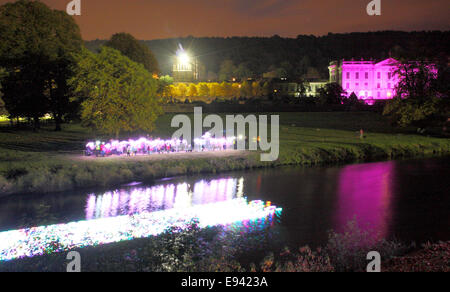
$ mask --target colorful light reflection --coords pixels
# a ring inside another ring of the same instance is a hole
[[[224,178],[208,181],[203,180],[191,185],[185,183],[161,185],[150,187],[125,189],[98,194],[90,194],[88,197],[85,210],[87,220],[102,218],[113,217],[121,215],[129,215],[175,208],[186,208],[198,205],[220,202],[243,197],[243,178],[239,179],[233,178]]]
[[[262,201],[254,201],[248,202],[246,198],[237,198],[231,200],[201,205],[197,205],[187,208],[176,208],[152,212],[144,212],[139,214],[102,218],[84,221],[14,230],[0,233],[0,260],[5,261],[25,257],[29,257],[68,250],[75,248],[105,244],[138,238],[154,236],[160,234],[172,226],[184,226],[193,219],[197,219],[200,227],[217,226],[231,226],[235,223],[240,224],[251,221],[260,220],[272,221],[273,216],[281,213],[282,209],[275,206],[270,206]]]

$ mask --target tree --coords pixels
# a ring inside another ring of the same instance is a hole
[[[2,99],[2,95],[3,95],[1,91],[1,80],[6,77],[6,71],[5,69],[0,67],[0,116],[4,115],[8,115],[8,113],[5,107],[5,104],[3,100]]]
[[[216,97],[220,96],[220,84],[215,82],[213,83],[209,83],[209,87],[210,97]]]
[[[149,47],[141,43],[130,34],[126,33],[118,33],[113,35],[109,41],[104,45],[120,51],[124,55],[131,59],[133,61],[142,64],[150,73],[155,74],[159,74],[160,71],[158,63],[155,57]]]
[[[167,75],[163,76],[161,76],[158,80],[158,94],[159,94],[164,97],[166,97],[170,96],[170,86],[173,84],[174,80],[171,76]]]
[[[252,95],[255,97],[259,97],[263,96],[263,89],[260,83],[261,82],[253,82],[252,85]]]
[[[438,75],[436,66],[423,62],[415,62],[413,63],[406,63],[400,64],[396,73],[399,77],[399,81],[396,90],[396,96],[386,104],[383,114],[391,117],[394,122],[401,126],[415,125],[421,127],[425,127],[429,122],[442,120],[445,121],[450,109],[448,90],[448,82],[450,82],[448,72],[448,66],[441,67]]]
[[[148,71],[140,64],[133,62],[118,51],[108,47],[103,47],[98,55],[85,50],[77,56],[77,65],[74,69],[75,75],[71,80],[71,84],[83,99],[81,117],[84,124],[105,133],[119,135],[123,130],[128,132],[139,130],[151,131],[154,127],[155,120],[162,112],[160,101],[156,95],[158,86],[156,81]]]
[[[4,67],[8,75],[2,81],[2,90],[6,107],[13,118],[21,116],[33,119],[35,128],[39,128],[39,118],[48,113],[52,114],[56,123],[56,130],[60,130],[60,125],[65,115],[72,112],[74,107],[69,101],[71,94],[70,89],[67,85],[67,81],[71,76],[70,68],[74,61],[71,55],[83,48],[83,43],[78,26],[72,18],[62,11],[52,10],[42,2],[21,0],[13,3],[8,3],[0,7],[0,66]]]
[[[209,97],[210,91],[210,90],[207,84],[205,83],[200,83],[199,86],[199,96],[204,97]]]
[[[241,96],[244,97],[248,98],[252,96],[252,86],[249,82],[245,81],[241,84]]]
[[[272,84],[270,82],[266,81],[263,86],[262,91],[263,96],[268,96],[272,94],[273,90]]]
[[[236,69],[236,68],[232,61],[230,60],[226,60],[224,61],[223,61],[220,67],[219,76],[219,81],[226,81],[231,80],[231,79],[235,73]]]
[[[234,72],[234,75],[238,78],[242,80],[244,80],[252,77],[253,76],[253,72],[249,69],[245,63],[241,63],[236,69]]]
[[[187,96],[188,88],[185,83],[181,83],[179,84],[178,84],[177,88],[178,96],[181,97],[185,97]]]
[[[189,89],[188,94],[190,97],[194,97],[198,96],[198,92],[197,87],[194,83],[192,83],[189,85]]]
[[[323,105],[333,105],[342,104],[343,102],[345,92],[346,93],[338,83],[328,83],[324,86],[326,87],[320,88],[318,89],[319,97],[319,103]]]
[[[231,84],[227,82],[223,82],[220,84],[221,90],[221,96],[226,97],[232,97],[233,95],[233,89]]]

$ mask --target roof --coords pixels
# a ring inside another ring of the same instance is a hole
[[[393,58],[389,58],[387,59],[375,64],[375,66],[392,66],[400,64],[398,63],[400,62]]]

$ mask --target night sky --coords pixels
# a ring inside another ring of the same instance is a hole
[[[338,33],[344,32],[388,30],[450,30],[450,0],[382,0],[382,16],[367,16],[366,7],[370,0],[156,0],[82,0],[82,16],[75,16],[85,40],[106,39],[116,32],[129,32],[139,39],[149,40],[153,39],[188,36],[271,36],[275,34],[285,37],[294,37],[300,34],[324,35],[329,32]],[[70,0],[41,0],[52,8],[64,10]],[[0,4],[13,1],[0,0]]]

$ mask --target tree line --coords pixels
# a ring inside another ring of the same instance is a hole
[[[216,82],[183,83],[167,84],[164,86],[160,92],[160,96],[164,98],[164,100],[168,102],[174,99],[182,99],[192,97],[215,98],[247,98],[269,96],[272,92],[272,84],[266,80],[265,82],[259,81],[244,81],[239,83],[225,82],[226,81],[220,83]],[[168,78],[165,76],[159,80]]]
[[[24,0],[0,6],[0,83],[2,114],[7,114],[11,121],[24,118],[30,122],[35,130],[40,129],[40,119],[49,113],[55,122],[55,130],[61,130],[61,123],[81,119],[82,123],[103,132],[119,135],[121,131],[152,130],[156,117],[162,113],[160,99],[157,94],[159,84],[154,75],[159,73],[159,67],[155,57],[148,47],[136,40],[133,36],[123,33],[116,34],[96,52],[90,52],[84,47],[79,28],[73,19],[63,11],[53,10],[41,2]]]
[[[384,32],[341,34],[331,34],[322,37],[299,36],[295,39],[288,39],[277,36],[270,38],[186,38],[142,42],[125,33],[114,34],[109,41],[83,42],[79,28],[73,19],[63,11],[53,10],[39,1],[20,0],[0,6],[0,114],[7,113],[11,120],[25,118],[38,130],[41,118],[48,114],[54,119],[56,130],[61,130],[61,123],[73,120],[80,120],[86,125],[104,132],[119,135],[121,131],[151,130],[155,120],[162,112],[161,104],[169,98],[202,97],[216,97],[247,98],[272,95],[273,89],[270,82],[248,81],[250,77],[272,70],[276,76],[303,76],[313,69],[328,77],[327,67],[330,60],[344,58],[383,58],[391,55],[403,61],[404,66],[402,73],[410,83],[399,83],[398,92],[404,92],[390,103],[384,113],[401,125],[416,124],[429,120],[442,120],[448,116],[449,75],[448,70],[449,32]],[[158,79],[156,75],[166,72],[179,42],[194,51],[212,77],[216,76],[217,82],[201,82],[197,84],[173,83],[172,77],[164,76]],[[319,97],[315,102],[323,104],[340,104],[358,101],[354,96],[343,100],[342,89],[338,84],[329,84],[319,91]],[[423,65],[428,57],[439,66],[439,78],[429,79]],[[231,77],[245,80],[241,83],[229,82]],[[420,60],[412,65],[404,60]]]
[[[338,34],[332,33],[322,36],[300,35],[295,38],[283,38],[276,35],[272,37],[207,37],[203,38],[189,37],[141,41],[151,49],[159,63],[162,74],[171,74],[173,57],[179,44],[191,52],[204,66],[202,73],[206,80],[222,81],[227,80],[226,75],[235,70],[234,75],[239,75],[243,77],[258,77],[267,72],[275,72],[279,75],[286,75],[290,77],[318,76],[318,78],[327,78],[329,62],[334,60],[347,59],[374,59],[379,60],[391,57],[401,60],[420,60],[426,58],[447,57],[450,46],[450,31],[424,31],[420,32],[380,31],[381,32],[349,33]],[[85,42],[88,49],[96,50],[107,41],[101,40]]]

